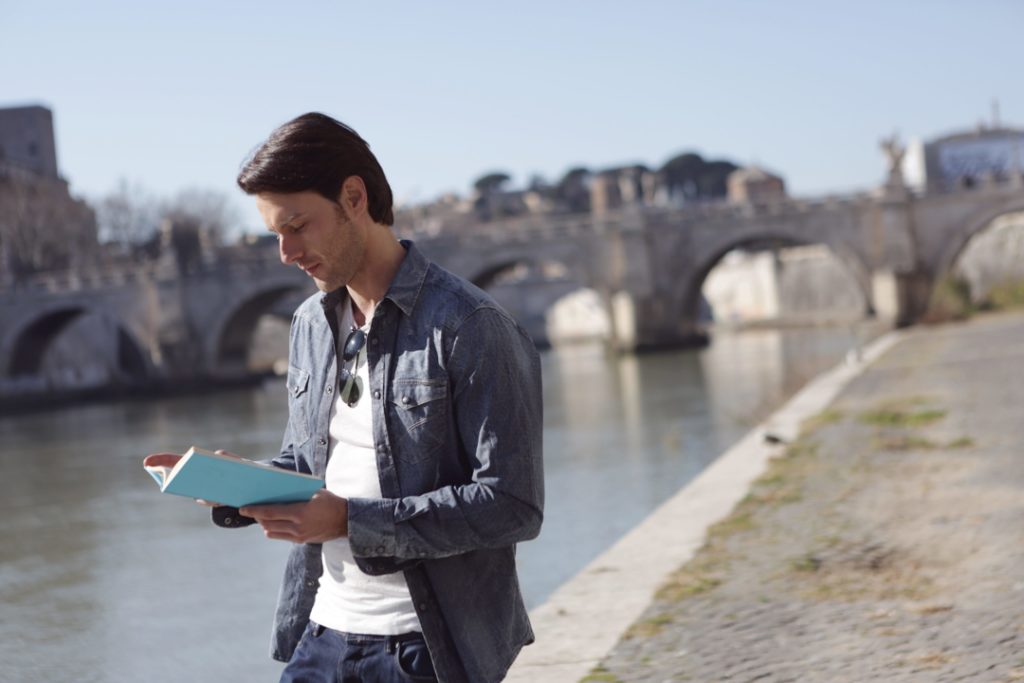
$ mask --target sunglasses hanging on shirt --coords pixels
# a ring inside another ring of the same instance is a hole
[[[341,358],[343,365],[338,374],[338,382],[340,395],[343,401],[350,407],[354,407],[358,402],[362,394],[361,385],[356,373],[358,362],[354,363],[351,372],[348,367],[348,363],[356,359],[366,344],[366,334],[360,328],[353,328],[346,340],[342,350]]]

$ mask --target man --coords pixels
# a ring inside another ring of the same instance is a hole
[[[326,115],[310,113],[284,124],[245,162],[237,184],[255,200],[267,227],[278,236],[281,261],[302,268],[322,291],[302,304],[292,319],[288,380],[289,420],[277,466],[326,477],[326,488],[307,503],[246,507],[240,512],[258,521],[268,538],[293,541],[277,613],[272,656],[287,662],[281,681],[360,681],[364,683],[435,679],[447,683],[487,683],[501,680],[522,646],[534,640],[515,574],[515,544],[538,535],[543,505],[541,388],[538,354],[523,330],[481,290],[429,262],[411,242],[400,242],[392,235],[392,194],[383,171],[366,143],[351,129]]]

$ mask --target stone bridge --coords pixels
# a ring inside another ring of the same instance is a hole
[[[908,322],[921,312],[934,285],[952,269],[969,240],[1003,214],[1024,210],[1024,185],[1019,174],[1009,180],[940,194],[914,195],[899,187],[875,193],[810,201],[782,199],[762,204],[713,203],[676,209],[635,206],[598,214],[544,215],[482,224],[471,229],[416,238],[419,245],[436,262],[487,289],[517,266],[539,274],[554,265],[557,276],[544,280],[545,291],[589,288],[598,293],[612,323],[611,343],[627,351],[689,344],[698,336],[697,309],[703,281],[718,261],[732,249],[770,245],[825,244],[845,264],[865,295],[866,313]],[[274,249],[230,247],[216,253],[193,273],[180,274],[166,262],[97,274],[41,277],[0,291],[0,387],[31,384],[51,343],[77,318],[87,313],[106,322],[110,359],[124,383],[234,377],[246,373],[246,356],[259,317],[313,289],[304,272],[280,265]],[[551,296],[536,295],[518,314],[542,318]]]

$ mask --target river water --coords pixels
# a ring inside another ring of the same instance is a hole
[[[206,682],[275,680],[281,667],[268,658],[269,631],[287,544],[264,539],[255,528],[223,531],[210,525],[207,510],[182,498],[159,495],[140,461],[148,451],[182,451],[192,444],[229,450],[252,457],[271,456],[278,447],[286,409],[283,383],[275,381],[254,389],[196,397],[76,407],[58,412],[0,418],[0,514],[0,682]],[[850,348],[873,334],[867,327],[718,333],[709,348],[620,358],[596,345],[544,352],[546,513],[541,538],[519,547],[520,573],[528,605],[533,607],[646,516],[817,373],[841,361]]]

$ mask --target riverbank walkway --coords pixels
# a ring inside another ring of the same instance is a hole
[[[855,360],[816,380],[769,420],[534,612],[538,643],[525,649],[508,680],[536,683],[577,681],[781,683],[787,681],[834,683],[974,681],[988,683],[1024,681],[1024,313],[983,315],[968,322],[904,331],[877,341],[862,362]]]

